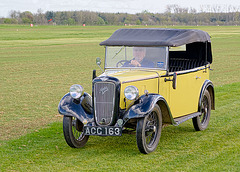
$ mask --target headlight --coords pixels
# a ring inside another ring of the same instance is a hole
[[[70,94],[72,98],[77,99],[81,97],[83,93],[83,87],[81,85],[75,84],[76,85],[72,85],[70,88]]]
[[[127,99],[132,100],[133,100],[138,97],[139,93],[138,89],[134,86],[127,86],[124,91],[124,94]]]

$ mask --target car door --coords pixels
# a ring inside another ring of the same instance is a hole
[[[204,82],[209,76],[209,71],[200,67],[199,68],[190,70],[177,72],[176,87],[176,89],[173,88],[171,84],[170,83],[169,90],[169,104],[170,108],[173,118],[175,118],[190,114],[198,111],[198,105],[200,93],[202,86]]]

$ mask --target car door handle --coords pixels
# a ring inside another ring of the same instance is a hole
[[[196,79],[200,79],[201,77],[196,76]]]

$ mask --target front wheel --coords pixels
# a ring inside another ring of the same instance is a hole
[[[156,104],[153,109],[151,113],[145,117],[138,120],[137,124],[136,135],[137,145],[140,152],[146,154],[153,152],[157,147],[161,135],[162,125],[162,116],[161,112],[160,107]]]
[[[84,146],[88,140],[89,136],[88,135],[84,135],[83,130],[83,125],[81,121],[74,117],[66,116],[64,116],[63,119],[63,129],[64,137],[66,141],[69,146],[75,148],[79,148]]]
[[[205,89],[204,94],[201,101],[201,107],[200,112],[201,110],[201,115],[198,116],[193,118],[192,120],[195,130],[198,131],[205,130],[207,127],[209,123],[211,110],[211,98],[209,93],[207,89],[206,91]]]

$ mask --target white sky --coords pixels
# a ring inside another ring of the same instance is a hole
[[[200,6],[205,5],[203,6],[210,5],[212,6],[217,5],[221,5],[222,7],[231,5],[238,8],[238,11],[240,11],[240,0],[0,0],[0,17],[9,17],[10,10],[22,11],[20,12],[27,11],[31,11],[32,13],[36,13],[38,9],[42,9],[43,12],[50,11],[60,11],[83,10],[103,12],[123,12],[132,13],[132,14],[141,12],[145,10],[155,13],[163,13],[166,9],[166,5],[176,4],[182,7],[192,7],[199,11],[200,11]]]

